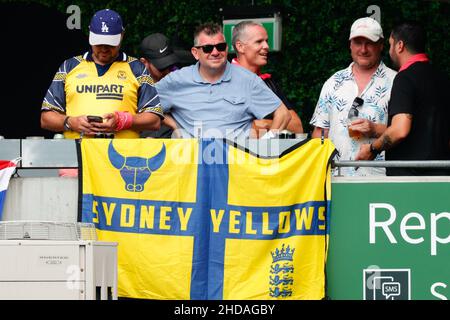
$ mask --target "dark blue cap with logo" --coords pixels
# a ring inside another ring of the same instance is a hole
[[[90,45],[104,45],[119,46],[121,39],[121,34],[124,30],[121,16],[113,10],[107,9],[103,9],[95,13],[91,20],[89,28],[90,32],[89,37],[89,41]]]

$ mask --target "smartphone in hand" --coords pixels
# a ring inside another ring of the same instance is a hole
[[[103,118],[99,116],[95,116],[89,115],[87,116],[88,122],[92,123],[91,122],[101,123],[103,122]]]

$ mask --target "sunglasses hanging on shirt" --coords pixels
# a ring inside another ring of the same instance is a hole
[[[353,102],[348,114],[348,119],[357,118],[359,117],[359,112],[358,108],[359,108],[364,104],[364,100],[362,98],[358,97],[356,97]]]

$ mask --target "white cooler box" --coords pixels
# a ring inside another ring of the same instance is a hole
[[[5,226],[0,224],[0,236],[5,239],[5,234],[10,236],[5,240],[0,240],[0,299],[14,299],[25,300],[32,299],[49,300],[62,300],[66,299],[77,300],[98,300],[117,299],[117,243],[95,241],[91,240],[41,240],[49,235],[48,231],[44,237],[42,232],[33,232],[30,228],[26,228],[24,239],[20,239],[14,234],[14,240],[10,232],[5,232]],[[8,225],[6,231],[11,230],[11,225]],[[35,227],[34,230],[40,229]]]

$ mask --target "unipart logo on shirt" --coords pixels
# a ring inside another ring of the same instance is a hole
[[[84,94],[89,94],[93,93],[96,94],[96,99],[106,99],[119,100],[123,100],[123,90],[124,86],[122,85],[110,84],[112,85],[77,85],[76,89],[77,93]]]

